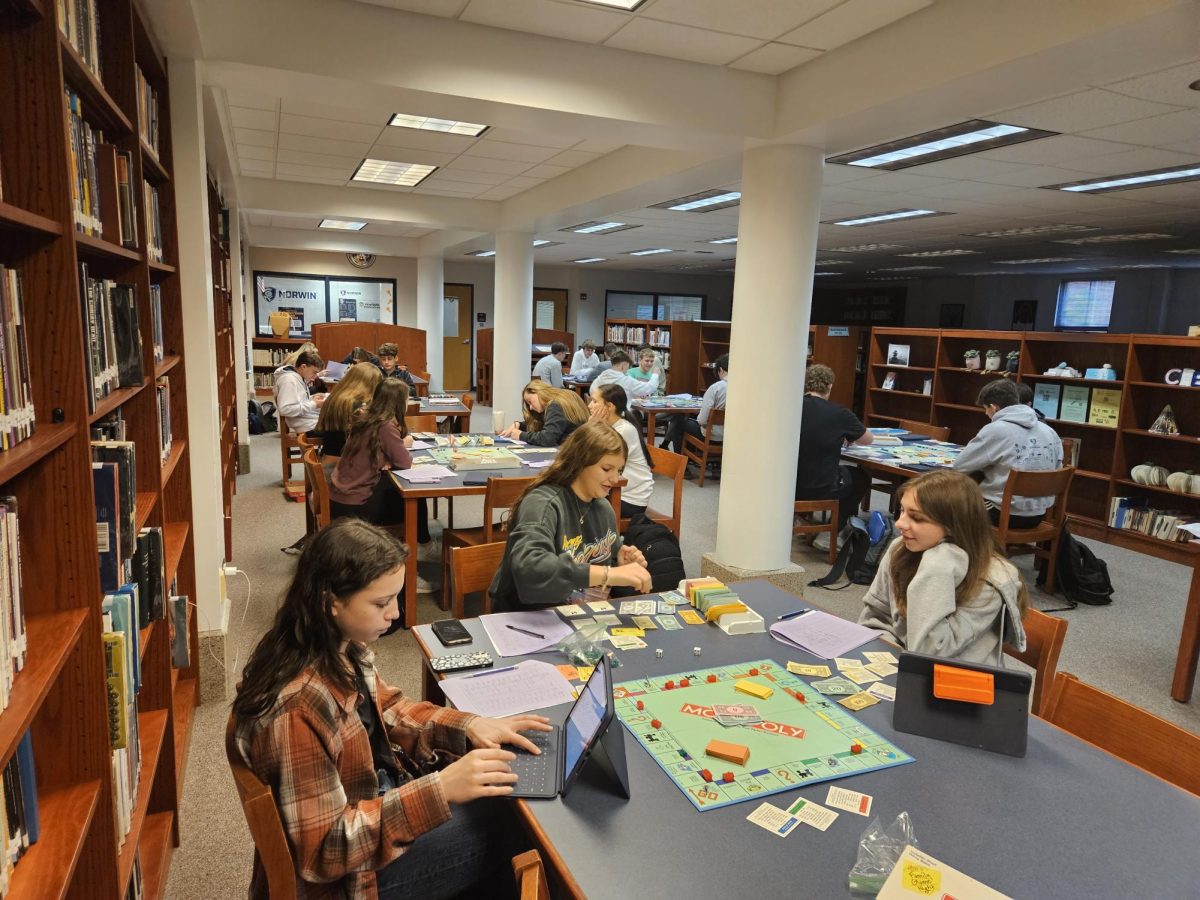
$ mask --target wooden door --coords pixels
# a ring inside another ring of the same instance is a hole
[[[568,291],[564,289],[542,288],[535,287],[533,291],[533,318],[534,328],[549,328],[561,331],[566,331]]]
[[[473,336],[473,285],[446,283],[443,292],[444,299],[443,372],[443,389],[467,391],[473,386],[471,369]],[[457,306],[457,316],[452,315],[448,310],[452,304]]]

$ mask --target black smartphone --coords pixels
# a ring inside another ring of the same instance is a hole
[[[444,646],[449,646],[471,643],[473,639],[468,631],[459,620],[452,619],[435,621],[432,625],[432,630]]]

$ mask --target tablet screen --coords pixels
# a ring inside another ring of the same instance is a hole
[[[602,658],[573,706],[563,727],[564,740],[564,786],[571,780],[582,763],[585,752],[599,737],[611,714],[610,708],[612,692],[608,659]]]

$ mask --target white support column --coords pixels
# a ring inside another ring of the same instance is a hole
[[[417,327],[426,331],[427,370],[430,374],[430,391],[441,390],[444,384],[443,375],[444,290],[443,257],[439,255],[419,255],[417,261]]]
[[[248,459],[249,433],[247,418],[247,402],[250,396],[249,387],[252,355],[250,351],[250,336],[246,330],[245,300],[243,292],[240,216],[237,204],[227,197],[229,222],[230,286],[232,301],[232,338],[234,358],[238,431],[238,443],[245,448]]]
[[[725,435],[715,561],[720,565],[756,571],[781,570],[791,565],[791,522],[802,405],[803,368],[793,363],[804,358],[809,322],[822,181],[823,155],[818,149],[794,145],[773,145],[746,150],[743,167],[738,256],[735,279]],[[772,372],[772,393],[782,401],[774,405],[769,422],[762,415],[762,381],[755,373]]]
[[[224,538],[221,481],[219,410],[214,350],[215,334],[201,71],[196,59],[169,59],[171,122],[178,245],[187,397],[188,442],[194,535],[197,610],[199,631],[224,632],[227,624],[227,610],[222,607],[219,575],[223,561]]]
[[[533,283],[533,262],[532,233],[527,231],[505,231],[496,233],[495,279],[494,342],[492,375],[493,383],[493,410],[503,410],[506,424],[520,418],[521,392],[531,375],[530,351],[533,323],[532,299]]]

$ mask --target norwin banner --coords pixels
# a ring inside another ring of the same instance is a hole
[[[270,336],[269,317],[271,313],[281,311],[291,312],[293,316],[290,337],[310,337],[312,324],[329,321],[327,281],[324,276],[275,273],[255,271],[256,312],[257,334]]]
[[[394,298],[395,294],[395,280],[347,279],[332,276],[328,278],[329,289],[331,321],[350,322],[354,321],[378,323],[395,324]]]

